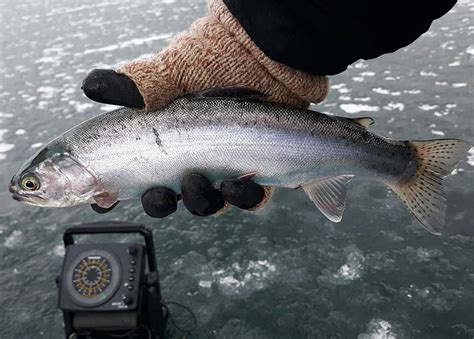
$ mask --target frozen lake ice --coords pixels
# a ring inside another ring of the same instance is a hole
[[[188,27],[193,20],[205,13],[205,1],[177,0],[130,1],[1,0],[0,106],[0,262],[1,338],[59,338],[62,334],[62,319],[56,304],[55,276],[59,273],[63,254],[61,239],[65,227],[78,223],[112,219],[146,224],[154,229],[164,298],[189,305],[200,320],[196,337],[282,338],[286,337],[361,338],[474,338],[474,150],[445,181],[449,203],[446,228],[443,237],[433,236],[422,230],[397,198],[379,183],[354,180],[349,189],[346,213],[341,224],[332,224],[319,213],[301,191],[279,190],[265,210],[254,213],[231,209],[222,216],[206,218],[193,217],[181,207],[177,213],[163,220],[155,220],[145,216],[138,201],[122,202],[110,215],[97,215],[88,207],[52,210],[25,206],[13,201],[6,189],[11,176],[30,154],[53,137],[82,121],[113,107],[87,101],[80,89],[81,81],[90,69],[110,67],[162,49],[174,34]],[[474,0],[459,2],[450,13],[434,23],[429,31],[408,47],[375,60],[355,62],[345,73],[331,78],[331,92],[327,99],[312,108],[344,116],[373,116],[376,122],[371,128],[379,134],[401,139],[425,139],[455,137],[474,142],[473,102],[474,26]]]

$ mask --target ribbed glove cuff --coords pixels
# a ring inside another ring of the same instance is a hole
[[[305,108],[310,102],[318,103],[326,97],[328,90],[328,80],[326,76],[310,75],[269,59],[253,42],[239,23],[233,16],[221,0],[209,0],[209,15],[194,22],[189,31],[177,35],[166,49],[149,59],[136,60],[121,66],[117,71],[126,75],[134,81],[143,97],[147,110],[154,110],[166,105],[177,97],[193,92],[215,87],[234,86],[243,86],[255,89],[268,95],[267,99],[274,102]]]

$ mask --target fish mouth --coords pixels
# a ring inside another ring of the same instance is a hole
[[[41,203],[46,201],[46,199],[40,196],[35,195],[31,194],[21,194],[21,195],[16,192],[12,190],[9,191],[14,194],[11,195],[14,200],[26,203],[33,204]]]
[[[22,202],[30,204],[34,204],[41,203],[46,201],[46,199],[40,196],[31,193],[27,193],[22,191],[16,186],[15,181],[13,178],[11,182],[8,189],[11,194],[12,192],[12,199]]]

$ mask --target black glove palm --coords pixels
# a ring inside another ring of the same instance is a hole
[[[152,217],[161,218],[168,216],[177,210],[177,203],[181,199],[190,213],[200,216],[208,216],[216,213],[224,208],[227,202],[238,207],[245,209],[252,209],[258,206],[265,198],[265,192],[264,188],[248,179],[238,179],[224,180],[221,184],[219,189],[214,188],[207,178],[199,174],[189,174],[182,180],[181,196],[166,187],[155,187],[150,189],[144,193],[141,199],[142,205],[145,212]],[[113,209],[116,205],[108,209],[103,209],[94,204],[92,207],[97,213],[105,213]]]

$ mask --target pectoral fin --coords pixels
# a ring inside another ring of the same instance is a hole
[[[353,175],[340,175],[342,176],[330,177],[311,182],[302,186],[303,189],[310,199],[329,220],[333,222],[339,222],[341,221],[345,206],[346,194],[346,184],[352,179]]]
[[[104,192],[93,197],[96,204],[100,207],[104,209],[107,209],[111,207],[118,202],[118,193],[114,192],[115,193]]]

